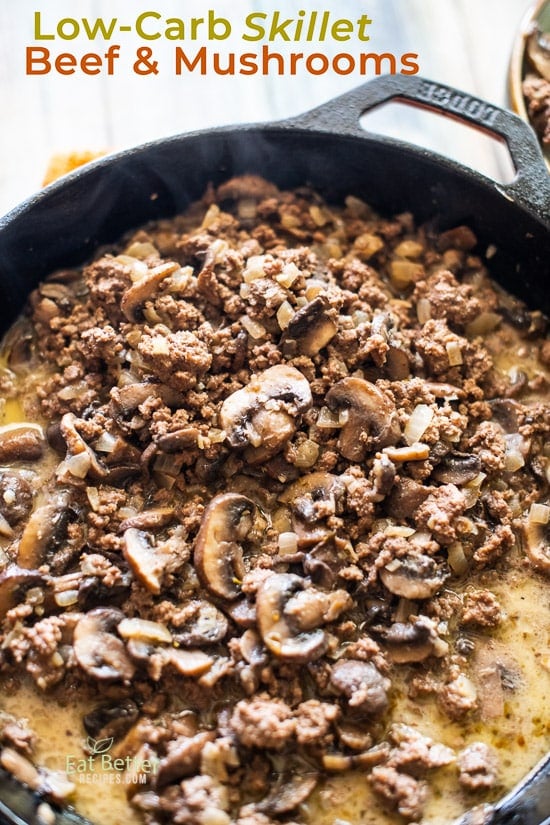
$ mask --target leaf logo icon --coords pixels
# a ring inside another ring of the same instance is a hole
[[[114,741],[114,737],[107,738],[96,740],[92,737],[88,737],[86,743],[92,754],[92,755],[101,754],[107,752],[112,746]]]

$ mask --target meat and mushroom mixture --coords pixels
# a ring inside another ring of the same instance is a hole
[[[82,777],[72,769],[78,756],[90,772],[105,751],[142,777],[128,786],[128,812],[150,825],[271,825],[285,823],[431,822],[437,803],[451,815],[500,796],[550,745],[545,702],[550,681],[548,578],[550,564],[548,483],[550,475],[547,322],[492,283],[473,232],[464,225],[438,233],[431,226],[416,227],[410,213],[384,220],[354,195],[334,207],[306,187],[288,193],[257,177],[243,176],[211,189],[182,216],[155,222],[130,234],[82,268],[56,271],[32,293],[26,311],[4,339],[1,379],[5,423],[0,430],[1,675],[5,699],[0,724],[0,764],[52,800],[80,800]],[[84,718],[64,748],[72,755],[62,776],[40,760],[40,715],[27,710],[42,695],[48,721],[75,703]]]

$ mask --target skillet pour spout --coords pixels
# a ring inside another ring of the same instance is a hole
[[[51,271],[84,262],[96,248],[120,237],[124,232],[147,221],[176,214],[202,195],[209,182],[216,186],[230,177],[255,173],[286,189],[309,183],[329,200],[340,201],[351,194],[362,198],[384,215],[411,211],[419,222],[434,221],[441,230],[460,224],[471,226],[479,240],[479,254],[484,255],[489,244],[496,244],[490,261],[492,276],[534,308],[550,314],[550,296],[546,282],[550,252],[550,180],[535,135],[527,124],[511,113],[439,83],[417,77],[383,76],[299,117],[270,124],[249,124],[178,135],[106,157],[78,170],[43,190],[0,220],[0,332],[15,320],[31,290]],[[399,100],[437,112],[484,131],[506,142],[518,174],[512,183],[503,185],[433,152],[363,131],[358,121],[365,112],[391,100]],[[470,812],[456,825],[545,825],[550,813],[550,756],[500,803]],[[35,825],[41,800],[5,773],[0,771],[0,823]],[[58,825],[86,825],[88,821],[69,810],[55,812]]]

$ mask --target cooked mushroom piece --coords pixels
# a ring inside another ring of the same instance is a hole
[[[232,447],[242,448],[250,447],[247,458],[253,462],[266,460],[277,453],[295,432],[297,416],[309,408],[313,402],[308,380],[296,368],[286,365],[276,365],[253,377],[247,386],[233,393],[223,402],[220,412],[220,425],[227,435],[227,440]]]
[[[98,481],[107,475],[107,470],[97,457],[94,451],[86,442],[77,429],[77,417],[72,413],[67,413],[61,418],[60,427],[60,432],[67,446],[67,455],[64,463],[66,471],[73,477],[82,479],[88,476]]]
[[[300,629],[299,618],[292,609],[292,599],[304,589],[305,583],[301,577],[288,573],[275,573],[267,578],[258,589],[256,600],[258,629],[266,646],[277,657],[298,662],[308,662],[318,658],[326,651],[329,641],[326,632],[318,627],[305,631]],[[291,603],[290,616],[286,610],[289,602]]]
[[[25,526],[18,545],[17,554],[17,561],[20,567],[31,569],[38,567],[44,563],[48,554],[59,547],[66,539],[68,523],[74,518],[74,513],[70,507],[70,492],[62,489],[50,495],[50,501],[37,507],[32,513]]]
[[[330,678],[331,685],[340,693],[344,694],[348,700],[349,707],[354,707],[365,713],[381,713],[386,709],[388,702],[387,692],[390,686],[390,681],[382,675],[373,663],[350,659],[344,659],[338,661],[333,667]]]
[[[27,518],[32,507],[33,497],[32,487],[23,475],[18,470],[7,472],[0,472],[0,514],[7,522],[12,527],[20,523],[23,519]]]
[[[83,717],[84,728],[89,735],[97,739],[112,738],[118,739],[125,735],[136,721],[139,715],[138,707],[132,699],[127,699],[120,701],[114,701],[100,705]]]
[[[372,632],[381,639],[384,644],[390,660],[395,663],[406,663],[423,661],[430,656],[440,657],[445,655],[448,650],[448,645],[438,636],[434,622],[426,616],[419,616],[409,623],[396,622],[389,627],[373,627]]]
[[[152,298],[157,289],[158,285],[167,277],[172,274],[180,268],[179,264],[175,262],[167,262],[153,268],[142,278],[137,281],[124,292],[121,301],[121,309],[127,320],[133,323],[137,323],[141,320],[140,313],[141,308],[146,301]]]
[[[17,565],[11,564],[0,573],[0,618],[4,618],[7,612],[21,600],[21,592],[32,587],[44,587],[48,586],[50,579],[45,575],[37,570],[22,568]]]
[[[416,553],[397,559],[392,560],[388,565],[380,570],[379,575],[381,580],[387,589],[392,593],[407,599],[414,600],[431,598],[441,587],[450,574],[442,564],[438,564],[432,557],[420,553]]]
[[[348,419],[342,428],[337,445],[341,454],[350,461],[363,461],[368,452],[396,444],[400,436],[400,432],[394,403],[375,385],[361,378],[347,377],[336,383],[326,395],[325,402],[330,411],[348,410]]]
[[[133,677],[135,670],[127,651],[124,643],[115,633],[118,624],[125,618],[123,612],[115,608],[98,607],[92,610],[81,618],[77,623],[74,630],[73,644],[75,657],[79,665],[88,675],[97,680],[128,681]]]
[[[206,508],[203,515],[200,529],[195,542],[194,561],[197,572],[204,586],[213,594],[223,599],[234,600],[240,595],[239,583],[245,572],[244,568],[242,543],[252,529],[257,507],[252,500],[238,493],[224,493],[215,497]]]
[[[304,355],[311,356],[317,354],[334,337],[338,328],[328,301],[324,296],[319,296],[296,312],[290,320],[281,340],[281,346],[284,353],[288,355]]]
[[[20,461],[35,461],[42,457],[44,448],[44,436],[42,427],[34,424],[19,423],[15,424],[8,424],[0,427],[0,463],[8,464]]]
[[[172,634],[175,642],[184,647],[198,647],[205,645],[216,644],[224,638],[228,630],[228,622],[224,615],[211,603],[202,599],[197,599],[186,605],[188,617],[184,624],[179,624]]]
[[[166,570],[173,566],[174,559],[172,555],[163,552],[152,545],[150,534],[131,526],[124,533],[123,554],[135,577],[150,591],[155,594],[160,593],[162,580]]]
[[[492,414],[492,420],[501,426],[505,433],[510,434],[518,432],[520,424],[520,416],[521,408],[517,401],[510,399],[504,398],[498,398],[489,402]]]
[[[276,817],[282,816],[294,810],[308,798],[316,786],[318,779],[316,774],[305,775],[301,772],[292,774],[283,774],[268,795],[254,806],[257,811]]]
[[[458,452],[452,452],[447,454],[434,470],[432,474],[433,478],[440,483],[445,484],[451,483],[457,485],[461,485],[466,484],[478,476],[481,470],[481,461],[477,455]]]
[[[316,544],[324,539],[330,531],[317,523],[328,517],[335,515],[340,509],[342,499],[345,493],[345,484],[339,476],[324,472],[314,472],[303,476],[284,490],[278,500],[291,507],[293,527],[298,536],[298,546],[302,547]]]
[[[532,565],[538,570],[543,573],[550,574],[550,542],[547,535],[548,527],[547,525],[535,522],[528,518],[523,527],[524,542],[526,554]]]

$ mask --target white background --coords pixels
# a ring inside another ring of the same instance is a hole
[[[0,215],[38,188],[52,153],[76,150],[115,150],[176,133],[222,124],[279,119],[302,112],[364,82],[359,74],[341,76],[331,73],[316,77],[302,71],[295,77],[264,76],[232,77],[189,75],[175,76],[172,57],[176,43],[160,39],[151,44],[159,63],[158,76],[136,76],[132,70],[135,49],[145,44],[132,34],[118,35],[122,53],[113,75],[25,76],[25,49],[31,45],[47,45],[55,56],[62,51],[105,51],[107,44],[100,40],[89,43],[83,35],[72,41],[34,42],[34,11],[41,11],[44,29],[53,29],[63,17],[118,18],[120,23],[132,23],[141,11],[156,10],[165,18],[200,16],[210,7],[239,26],[250,11],[280,12],[295,17],[298,10],[330,10],[338,17],[355,19],[365,12],[372,20],[369,43],[283,44],[270,45],[276,51],[323,51],[328,55],[343,51],[403,52],[418,52],[421,75],[451,85],[500,105],[507,106],[507,68],[514,38],[530,4],[521,0],[300,0],[80,0],[0,0]],[[399,119],[399,134],[450,154],[498,178],[503,162],[477,133],[452,123],[423,124],[413,116]],[[235,30],[235,36],[219,45],[219,50],[252,51],[262,44],[244,44]],[[187,42],[179,44],[193,54],[201,44]]]

